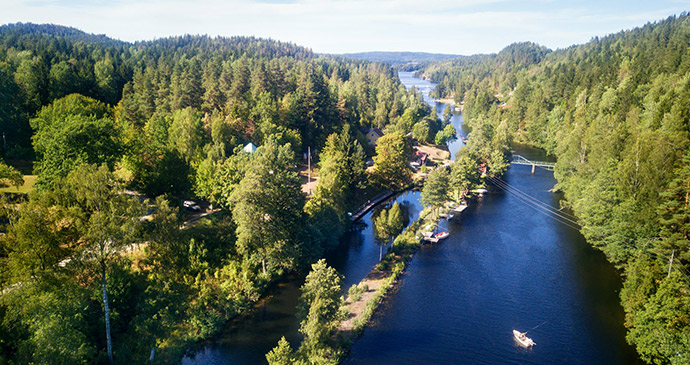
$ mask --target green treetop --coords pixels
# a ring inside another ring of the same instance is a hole
[[[98,164],[105,163],[112,168],[115,162],[119,160],[122,155],[122,145],[119,134],[112,118],[112,109],[102,103],[90,98],[77,94],[72,94],[60,99],[41,109],[35,118],[31,120],[31,125],[36,131],[33,140],[34,148],[37,154],[35,169],[39,176],[36,183],[42,187],[52,187],[57,179],[64,177],[77,166],[85,163],[92,164]]]
[[[686,152],[679,164],[680,167],[675,170],[675,178],[670,182],[666,191],[660,194],[663,200],[658,209],[661,226],[660,235],[666,250],[675,250],[678,258],[685,264],[690,263],[690,152]]]
[[[332,267],[328,267],[323,258],[316,263],[312,265],[312,270],[307,276],[304,284],[301,289],[301,294],[297,309],[297,315],[301,320],[300,332],[305,336],[304,340],[299,350],[300,354],[307,359],[309,363],[324,363],[334,356],[333,334],[338,324],[338,313],[343,301],[341,293],[342,277]]]
[[[396,132],[385,135],[377,140],[376,152],[376,156],[373,157],[375,164],[372,174],[372,179],[378,184],[393,191],[400,190],[409,184],[411,180],[411,170],[408,163],[412,150],[411,145],[407,138],[400,132]]]
[[[480,182],[480,178],[477,163],[470,155],[466,149],[463,149],[456,154],[455,162],[451,166],[451,170],[449,178],[449,192],[455,201],[459,202],[466,191],[472,190],[478,186]]]
[[[449,199],[449,176],[447,170],[444,168],[437,168],[430,172],[424,184],[421,195],[421,200],[424,205],[431,206],[432,210],[435,211],[446,203]]]
[[[382,247],[385,245],[397,235],[401,232],[404,227],[404,218],[399,204],[395,203],[388,209],[382,209],[379,213],[373,220],[375,237],[380,249],[380,253],[379,262],[382,258]]]
[[[329,236],[339,237],[348,224],[348,218],[345,214],[351,207],[355,190],[365,183],[365,153],[358,141],[351,136],[349,126],[346,126],[340,134],[333,133],[329,136],[325,146],[320,155],[318,183],[313,196],[307,204],[306,209],[314,221],[326,223],[328,225],[317,227],[324,237]],[[327,240],[336,244],[338,240]]]
[[[252,262],[260,264],[264,275],[276,273],[285,269],[289,270],[296,267],[296,259],[301,251],[301,232],[304,222],[303,208],[305,203],[305,196],[301,189],[300,179],[293,166],[294,155],[289,144],[279,146],[272,140],[268,140],[266,144],[260,147],[252,154],[251,161],[244,176],[232,194],[232,199],[235,203],[233,209],[233,218],[237,225],[237,248],[240,253]]]

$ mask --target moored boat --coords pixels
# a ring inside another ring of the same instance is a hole
[[[535,345],[537,344],[530,338],[526,336],[526,332],[522,333],[516,330],[513,330],[513,334],[516,341],[521,345],[525,347],[531,347]]]
[[[447,238],[449,236],[449,232],[440,232],[436,234],[435,233],[434,237],[439,240],[441,240]]]

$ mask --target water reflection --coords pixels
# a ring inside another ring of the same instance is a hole
[[[273,348],[281,337],[285,336],[292,345],[300,344],[302,337],[298,330],[299,322],[295,316],[300,287],[304,278],[293,278],[276,286],[252,313],[232,321],[219,337],[198,345],[181,362],[186,365],[201,364],[223,365],[228,364],[250,364],[265,363],[265,354]],[[338,247],[327,256],[327,262],[345,277],[343,286],[345,290],[365,277],[378,261],[379,255],[379,247],[374,240],[372,216],[376,212],[372,210],[362,218],[360,228],[346,233],[341,239]],[[380,206],[390,206],[396,201],[400,206],[406,219],[405,227],[417,219],[422,209],[419,199],[419,192],[409,191],[394,197],[385,202]]]
[[[397,292],[387,298],[383,309],[374,316],[374,323],[354,345],[346,363],[447,363],[610,364],[634,363],[638,360],[633,348],[626,344],[622,310],[617,294],[621,285],[619,273],[606,260],[602,253],[591,248],[577,231],[532,208],[515,195],[495,190],[471,206],[461,218],[447,222],[451,236],[440,244],[424,246],[411,262],[402,279]],[[529,166],[511,166],[504,179],[507,183],[552,207],[558,208],[560,196],[549,191],[555,183],[551,172],[539,169],[533,175]],[[512,329],[527,331],[537,344],[532,350],[515,345]],[[538,151],[522,150],[534,157],[540,157]]]
[[[414,77],[414,72],[401,72],[398,73],[399,78],[404,85],[409,90],[413,87],[422,93],[423,99],[428,105],[437,110],[437,115],[439,119],[443,119],[443,114],[446,108],[452,108],[455,106],[451,104],[442,103],[437,100],[430,97],[429,93],[435,88],[436,84],[425,80]],[[452,109],[452,116],[450,122],[453,126],[458,134],[456,139],[447,143],[448,149],[451,155],[451,159],[454,159],[457,151],[465,145],[465,144],[460,136],[466,137],[466,132],[463,128],[463,117],[462,113],[456,110]]]

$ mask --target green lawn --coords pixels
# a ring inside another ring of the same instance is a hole
[[[33,190],[33,187],[37,177],[37,175],[23,175],[24,184],[18,188],[14,186],[0,188],[0,193],[27,193]]]

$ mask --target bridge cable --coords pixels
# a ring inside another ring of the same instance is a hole
[[[503,186],[496,184],[495,186],[507,193],[515,195],[519,199],[529,206],[557,221],[575,230],[579,230],[580,226],[578,223],[571,220],[565,217],[560,216],[557,212],[544,207],[535,199],[522,196],[514,192]]]
[[[552,214],[551,218],[569,227],[577,230],[579,228],[587,229],[603,236],[610,236],[610,234],[587,226],[583,226],[576,222],[560,214],[573,216],[569,214],[555,210],[544,203],[505,182],[499,178],[489,177],[490,181],[501,190],[511,193],[529,205],[536,209],[544,211]],[[681,265],[675,265],[671,267],[677,270],[684,278],[687,284],[690,286],[690,271]],[[661,256],[656,253],[646,250],[640,250],[645,254],[655,259],[659,260]],[[666,260],[665,256],[660,259]],[[575,227],[571,224],[574,224],[578,227]]]
[[[499,185],[505,188],[514,194],[525,198],[530,200],[553,213],[554,214],[575,224],[579,226],[578,218],[566,212],[556,209],[549,205],[533,197],[528,194],[521,191],[507,183],[503,182],[499,180],[493,180],[494,185]]]
[[[539,201],[537,199],[532,197],[528,194],[505,181],[497,177],[492,177],[490,178],[501,183],[521,194],[525,195],[535,200],[535,201]],[[574,215],[552,207],[548,204],[541,202],[539,203],[545,206],[549,209],[551,209],[558,213],[559,215],[566,216],[573,220],[579,220],[577,219],[579,218]]]
[[[603,236],[609,236],[611,235],[604,232],[587,226],[583,226],[578,223],[571,220],[558,214],[559,211],[547,208],[548,206],[544,203],[532,197],[525,193],[519,194],[510,190],[512,187],[506,183],[505,185],[501,185],[499,179],[489,177],[489,180],[497,187],[505,192],[513,195],[541,213],[574,230],[585,229],[592,231]],[[673,265],[672,268],[678,271],[683,277],[687,285],[690,286],[690,273],[687,269],[680,265]],[[660,255],[650,251],[645,250],[641,250],[641,252],[653,258],[659,260]],[[661,258],[666,261],[666,256]]]
[[[563,215],[558,211],[552,208],[540,201],[526,194],[513,191],[509,185],[502,184],[498,181],[490,180],[494,185],[504,191],[515,196],[535,209],[541,210],[558,218],[569,223],[580,227],[579,223]]]
[[[513,194],[522,200],[529,203],[534,207],[546,211],[551,214],[576,226],[581,228],[581,224],[572,218],[567,217],[572,216],[564,212],[559,211],[548,205],[529,195],[514,188],[507,183],[503,182],[499,179],[489,177],[490,181],[496,186],[509,193]]]
[[[558,222],[576,230],[582,229],[586,229],[605,237],[611,235],[598,229],[580,224],[576,221],[577,217],[571,214],[557,210],[545,203],[544,203],[497,177],[488,177],[489,181],[493,183],[498,188],[517,197],[528,205],[545,215],[550,217]],[[686,268],[680,265],[673,265],[672,268],[677,270],[684,278],[687,284],[690,286],[690,271]],[[659,260],[660,255],[647,250],[640,250],[645,254],[655,259]],[[665,256],[661,259],[666,260]]]

